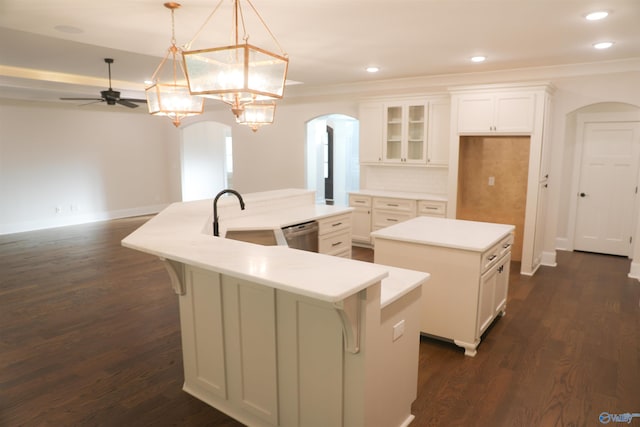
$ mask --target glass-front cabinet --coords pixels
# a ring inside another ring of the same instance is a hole
[[[384,162],[413,163],[425,164],[427,161],[427,129],[428,105],[426,102],[418,103],[407,102],[401,103],[386,104],[385,109],[383,147]]]

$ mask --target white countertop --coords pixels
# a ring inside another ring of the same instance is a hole
[[[231,275],[279,289],[333,303],[340,301],[379,281],[391,276],[396,277],[385,293],[387,304],[420,285],[430,277],[424,273],[298,250],[280,246],[264,246],[212,236],[205,231],[210,228],[212,199],[192,202],[174,203],[122,240],[122,246],[205,269]],[[251,219],[249,214],[244,213],[235,219],[220,218],[221,230],[225,220],[229,227],[243,228],[274,227],[327,216],[348,208],[343,208],[320,205],[310,205],[301,209],[290,209],[280,212],[262,213]],[[251,200],[259,200],[260,194],[244,196],[248,211]]]
[[[370,234],[375,238],[381,238],[437,246],[447,247],[472,251],[483,252],[498,242],[507,235],[515,230],[514,225],[499,224],[432,217],[417,217],[376,231]]]
[[[357,194],[377,197],[396,198],[416,200],[439,201],[447,201],[448,199],[446,194],[436,194],[417,192],[408,192],[385,190],[377,190],[359,189],[361,190],[348,192],[351,194]]]

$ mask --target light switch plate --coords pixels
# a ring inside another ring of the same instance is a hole
[[[404,333],[405,320],[404,319],[396,323],[393,327],[393,341],[395,341],[401,337]]]

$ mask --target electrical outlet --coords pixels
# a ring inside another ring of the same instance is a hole
[[[405,320],[404,319],[396,323],[393,327],[393,341],[395,341],[401,337],[404,333]]]
[[[494,186],[495,184],[495,178],[494,176],[490,176],[488,179],[488,185],[490,186]]]

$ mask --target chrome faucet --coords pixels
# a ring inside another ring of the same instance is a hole
[[[214,216],[213,224],[213,236],[219,236],[219,220],[217,212],[217,204],[218,200],[223,194],[228,193],[234,194],[239,200],[241,210],[245,210],[245,204],[241,195],[236,191],[232,189],[224,189],[217,194],[214,199],[213,204],[213,218]]]

